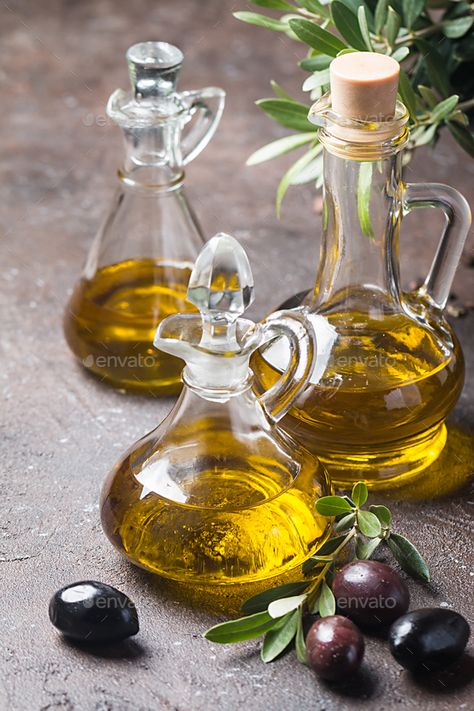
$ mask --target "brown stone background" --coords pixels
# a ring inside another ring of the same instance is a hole
[[[474,705],[470,684],[474,660],[468,655],[451,671],[430,680],[416,680],[395,664],[382,641],[369,638],[363,673],[354,681],[336,689],[320,682],[290,655],[266,667],[260,662],[256,641],[229,648],[209,644],[199,634],[214,621],[210,615],[188,610],[155,590],[151,578],[124,562],[103,537],[98,518],[98,498],[101,481],[120,453],[133,441],[156,425],[168,410],[172,401],[153,401],[114,392],[91,379],[74,363],[62,337],[61,314],[113,191],[115,170],[121,159],[121,136],[104,117],[105,102],[114,88],[128,85],[124,54],[130,43],[156,38],[179,44],[186,56],[180,87],[222,86],[229,93],[225,116],[216,138],[188,172],[189,195],[209,235],[220,229],[234,233],[249,251],[258,287],[253,313],[259,317],[293,293],[312,283],[317,255],[319,223],[312,213],[312,188],[293,189],[287,197],[281,222],[274,217],[273,196],[286,159],[251,169],[244,166],[245,159],[257,146],[286,133],[259,113],[253,101],[268,94],[271,77],[296,92],[303,79],[296,67],[297,46],[285,38],[236,22],[230,13],[246,4],[224,0],[42,0],[0,0],[0,74],[1,81],[0,182],[1,423],[0,616],[0,709],[191,710],[246,708],[250,710],[353,709],[471,709]],[[414,607],[443,603],[473,618],[472,491],[466,482],[460,492],[434,498],[435,489],[453,489],[467,478],[469,454],[458,437],[422,492],[429,500],[419,503],[402,491],[391,504],[399,529],[417,543],[432,567],[433,583],[426,587],[410,583]],[[127,591],[138,604],[142,631],[123,651],[88,654],[63,642],[48,623],[47,606],[52,592],[67,583],[85,578],[100,579]],[[472,204],[474,164],[445,136],[434,155],[423,149],[406,172],[406,179],[446,181],[463,191]],[[435,211],[424,211],[406,220],[401,240],[403,275],[406,284],[425,275],[442,221]],[[455,323],[467,356],[468,380],[454,419],[470,427],[473,422],[474,315],[471,311]],[[467,252],[453,287],[460,303],[472,301],[472,270]]]

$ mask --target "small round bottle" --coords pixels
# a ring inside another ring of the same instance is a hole
[[[199,256],[189,282],[187,298],[201,313],[170,316],[158,326],[155,347],[181,358],[187,363],[183,373],[184,388],[174,408],[159,426],[131,447],[110,473],[102,492],[101,513],[103,527],[110,540],[128,559],[154,573],[187,586],[190,599],[226,596],[231,589],[245,599],[250,586],[269,586],[286,575],[301,576],[301,566],[329,533],[328,520],[317,513],[314,502],[331,491],[328,474],[317,458],[285,434],[277,425],[308,381],[314,364],[314,335],[299,315],[280,311],[257,325],[241,316],[253,299],[253,280],[245,251],[231,236],[219,235],[210,240]],[[258,398],[253,390],[249,359],[256,350],[282,336],[289,342],[293,356],[287,370],[270,390]]]
[[[130,47],[127,53],[131,91],[116,90],[110,98],[107,108],[108,116],[123,129],[126,152],[124,166],[117,172],[120,184],[112,206],[93,243],[83,272],[65,312],[64,327],[67,342],[79,361],[102,380],[118,387],[155,395],[168,395],[179,392],[182,363],[174,357],[154,350],[151,345],[157,324],[168,315],[194,309],[186,300],[186,287],[193,264],[204,241],[200,226],[183,190],[184,169],[206,146],[217,128],[224,106],[224,92],[217,88],[178,92],[176,86],[183,56],[178,48],[163,42],[143,42]]]

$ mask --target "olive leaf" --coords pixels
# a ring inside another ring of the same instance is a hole
[[[263,7],[271,9],[280,9],[286,11],[290,10],[290,11],[294,10],[294,6],[288,3],[283,0],[251,0],[252,4]]]
[[[391,533],[386,542],[397,561],[405,572],[426,582],[430,581],[430,575],[428,567],[417,549],[410,541],[400,534]]]
[[[315,140],[315,132],[291,135],[276,140],[264,146],[256,151],[247,159],[246,164],[250,166],[264,162],[280,156]]]
[[[277,599],[271,602],[268,607],[268,614],[275,619],[286,615],[299,607],[305,600],[307,595],[303,593],[303,594]]]
[[[345,512],[350,512],[352,508],[349,502],[345,498],[338,496],[323,496],[316,503],[316,508],[317,512],[324,516],[335,516]]]
[[[307,657],[305,641],[304,635],[303,618],[303,611],[301,607],[297,611],[297,629],[295,641],[295,648],[298,661],[303,664],[307,664]]]
[[[298,621],[298,610],[289,613],[282,618],[279,624],[275,626],[266,633],[261,651],[261,659],[266,663],[273,661],[277,657],[287,648],[297,633]]]
[[[457,105],[459,101],[459,95],[453,95],[444,100],[435,106],[431,113],[431,119],[434,123],[438,123],[442,120],[448,117],[453,112]]]
[[[336,601],[333,593],[331,589],[324,580],[320,591],[319,602],[318,607],[321,617],[331,616],[335,614],[336,608]]]
[[[386,28],[386,34],[387,40],[390,46],[393,47],[398,36],[399,31],[401,26],[401,19],[397,12],[390,6],[388,8],[388,12]]]
[[[314,131],[314,125],[310,123],[307,117],[308,111],[308,107],[298,102],[285,99],[276,98],[274,99],[261,99],[255,103],[268,115],[282,125],[286,127],[305,132]]]
[[[375,12],[375,30],[376,34],[380,34],[382,29],[387,21],[388,7],[388,0],[378,0]]]
[[[365,5],[361,4],[358,9],[357,16],[360,29],[365,44],[365,48],[369,51],[373,51],[373,47],[370,35],[367,18]]]
[[[403,0],[402,4],[405,23],[408,29],[412,29],[413,26],[418,17],[422,14],[425,6],[426,0]]]
[[[358,526],[361,532],[365,535],[372,538],[380,535],[381,531],[381,525],[379,520],[375,514],[369,511],[360,510],[357,516]]]
[[[363,482],[357,482],[354,486],[352,490],[351,497],[356,507],[359,508],[365,504],[368,498],[368,490],[367,485]]]
[[[334,24],[344,39],[355,49],[365,51],[366,45],[360,29],[356,15],[340,0],[334,0],[331,4],[331,13]]]
[[[301,594],[308,586],[308,582],[300,581],[302,582],[292,582],[281,585],[262,592],[248,599],[242,606],[242,611],[248,614],[257,612],[266,611],[270,603],[281,598],[285,598]]]
[[[273,618],[266,612],[261,612],[256,614],[219,624],[212,627],[204,633],[204,637],[210,641],[223,644],[239,642],[259,637],[277,624],[278,620]]]
[[[367,541],[359,536],[356,543],[356,557],[362,560],[366,560],[370,559],[373,554],[382,541],[382,538],[373,538]]]
[[[390,527],[391,517],[391,512],[386,506],[382,505],[371,505],[368,510],[373,513],[377,517],[383,527]]]
[[[289,23],[292,30],[300,39],[314,49],[322,53],[334,57],[338,55],[336,54],[347,46],[333,34],[325,30],[318,25],[308,20],[302,19],[291,19]]]
[[[235,18],[250,24],[276,31],[286,32],[288,29],[288,23],[257,13],[245,11],[234,12],[233,14]]]
[[[334,528],[334,532],[344,531],[352,527],[354,523],[355,519],[355,513],[350,513],[345,515],[335,523]]]

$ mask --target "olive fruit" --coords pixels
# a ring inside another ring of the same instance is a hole
[[[336,599],[338,613],[350,618],[357,624],[363,627],[387,626],[407,611],[409,604],[409,592],[407,587],[396,571],[383,563],[367,560],[356,560],[345,565],[335,576],[332,588]]]
[[[119,641],[136,634],[139,630],[139,626],[137,612],[134,604],[125,594],[110,586],[96,581],[83,581],[68,585],[57,591],[51,599],[49,606],[49,616],[52,623],[64,636],[72,640],[90,643],[106,643]]]
[[[322,679],[337,681],[343,679],[357,670],[362,662],[365,646],[363,636],[357,627],[348,618],[337,615],[320,618],[312,625],[306,637],[306,649],[309,664]]]
[[[470,627],[465,618],[458,613],[447,609],[439,608],[425,608],[409,612],[398,619],[391,627],[389,633],[389,644],[391,653],[401,666],[412,671],[432,671],[441,669],[457,659],[463,653],[470,635]]]

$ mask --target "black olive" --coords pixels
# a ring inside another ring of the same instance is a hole
[[[390,628],[389,637],[390,650],[395,659],[404,667],[412,671],[431,671],[441,669],[457,659],[463,653],[470,635],[470,628],[468,622],[458,613],[444,608],[425,608],[410,612],[398,619]]]
[[[390,624],[407,611],[409,604],[409,592],[407,586],[394,569],[380,562],[363,560],[356,560],[344,566],[336,575],[333,584],[333,590],[336,600],[338,613],[350,618],[357,624],[363,627],[383,627]]]
[[[51,599],[49,606],[49,616],[52,623],[63,635],[71,639],[92,644],[115,642],[137,634],[139,627],[137,612],[134,604],[125,594],[110,586],[96,581],[82,581],[67,586],[57,591]]]
[[[306,647],[309,664],[322,679],[337,681],[345,678],[356,671],[362,662],[365,647],[363,638],[357,627],[348,619],[341,616],[335,615],[322,618],[316,621],[311,627],[306,638]]]

